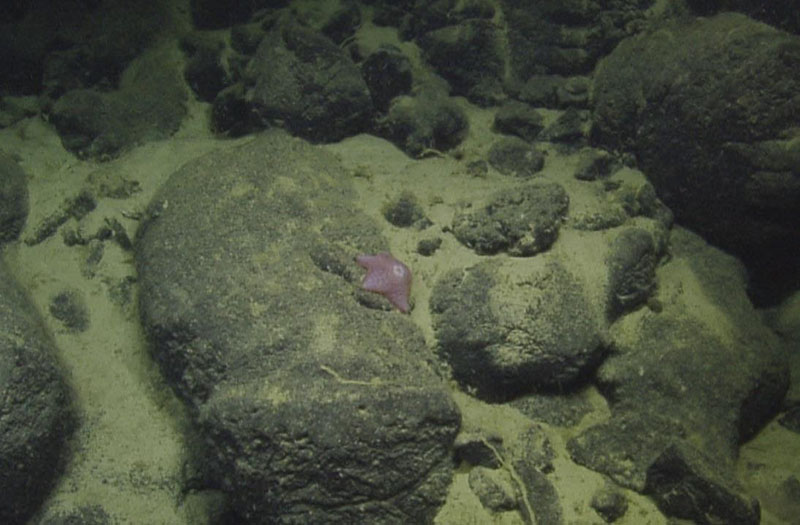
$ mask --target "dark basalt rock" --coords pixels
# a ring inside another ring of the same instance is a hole
[[[362,74],[371,94],[373,102],[377,110],[381,112],[386,112],[392,99],[396,97],[410,92],[412,85],[412,77],[410,61],[400,50],[393,46],[386,46],[369,55],[361,65]]]
[[[557,238],[560,224],[568,209],[569,201],[567,194],[563,187],[556,183],[536,182],[511,190],[506,190],[493,194],[486,205],[474,211],[460,213],[454,218],[452,229],[459,241],[481,254],[493,254],[503,251],[515,256],[531,256],[548,249]]]
[[[609,314],[612,319],[627,311],[643,305],[654,290],[656,285],[655,272],[659,259],[654,240],[650,233],[644,230],[632,228],[623,230],[611,243],[609,256],[606,264],[609,271],[609,301],[610,309]]]
[[[42,94],[52,100],[71,90],[103,86],[107,89],[118,85],[122,71],[155,40],[172,27],[172,15],[168,4],[156,2],[119,2],[40,0],[33,2],[11,0],[3,3],[0,25],[0,68],[4,73],[0,78],[0,91],[19,95]],[[11,11],[15,20],[2,21],[5,15],[9,15]]]
[[[184,72],[184,78],[191,89],[202,101],[212,102],[220,91],[232,83],[231,75],[223,64],[224,43],[220,40],[198,32],[186,36],[181,42],[181,46],[188,58]]]
[[[635,21],[644,19],[644,8],[652,2],[637,0],[622,0],[609,4],[598,2],[566,2],[555,0],[532,2],[525,0],[503,0],[502,7],[508,26],[507,34],[511,74],[522,82],[536,74],[582,75],[591,72],[597,60],[611,49],[635,27]]]
[[[495,130],[499,132],[518,136],[526,141],[531,142],[535,140],[544,127],[543,123],[544,119],[542,115],[535,109],[531,106],[525,103],[517,101],[512,101],[505,104],[499,108],[496,114],[493,126]]]
[[[574,107],[570,107],[540,133],[538,139],[552,142],[565,143],[571,145],[583,145],[586,141],[589,129],[590,117],[588,111],[578,109]]]
[[[0,261],[0,393],[0,460],[0,522],[9,524],[26,523],[46,497],[63,469],[67,443],[76,422],[64,374],[57,362],[53,343],[43,328],[38,312],[3,263]]]
[[[436,72],[448,81],[455,95],[463,95],[479,105],[489,105],[503,98],[501,86],[504,66],[500,35],[495,27],[490,21],[480,20],[470,20],[458,25],[448,26],[428,32],[417,41],[423,50],[425,59],[432,65]]]
[[[164,53],[144,54],[123,76],[119,89],[107,92],[91,89],[78,89],[67,92],[56,101],[49,112],[49,117],[61,137],[64,147],[81,157],[88,157],[102,160],[114,157],[127,149],[147,141],[166,138],[176,131],[186,113],[187,92],[179,73]]]
[[[435,284],[431,301],[434,324],[442,355],[452,368],[454,377],[481,398],[493,401],[506,401],[525,393],[536,391],[564,390],[580,379],[599,362],[603,354],[599,324],[592,316],[585,293],[570,275],[555,262],[541,268],[534,265],[519,275],[514,274],[516,263],[486,262],[473,267],[448,273]]]
[[[701,523],[734,523],[744,525],[756,525],[760,523],[760,506],[757,500],[746,495],[726,473],[718,471],[712,463],[695,449],[685,444],[675,444],[663,451],[647,470],[647,479],[645,491],[653,497],[662,511],[669,515]]]
[[[152,351],[168,382],[186,403],[207,448],[199,451],[206,480],[226,493],[239,519],[252,523],[352,523],[430,523],[445,497],[452,473],[451,446],[460,425],[460,416],[443,380],[435,372],[421,331],[402,314],[365,307],[358,299],[361,270],[354,261],[355,254],[387,250],[374,222],[356,210],[349,175],[332,155],[275,130],[239,148],[202,156],[174,173],[153,200],[135,241],[142,322],[152,343]]]
[[[518,137],[504,137],[494,143],[490,149],[488,155],[489,164],[503,174],[523,178],[531,178],[543,169],[545,161],[545,156],[543,152]]]
[[[28,216],[28,189],[26,176],[23,170],[12,157],[0,152],[0,244],[17,239],[22,229]]]
[[[461,143],[465,136],[468,128],[468,120],[463,109],[444,94],[435,89],[424,89],[414,96],[401,96],[394,99],[387,115],[376,122],[374,131],[377,135],[385,137],[411,156],[416,157],[431,153],[447,151]]]
[[[315,142],[331,142],[367,130],[374,109],[369,90],[358,68],[344,51],[323,34],[290,21],[278,24],[261,42],[244,73],[245,99],[249,107],[265,126],[278,121],[293,134]]]
[[[641,309],[620,318],[612,326],[609,336],[611,352],[597,371],[597,384],[609,402],[611,415],[609,420],[589,428],[568,442],[568,448],[577,462],[609,475],[620,484],[642,491],[645,487],[651,465],[672,446],[685,444],[694,448],[724,475],[731,477],[739,443],[745,441],[778,412],[788,385],[789,373],[786,355],[774,333],[762,324],[745,294],[743,270],[736,260],[710,247],[693,234],[679,230],[673,232],[670,244],[672,259],[663,265],[659,285],[660,294],[672,298],[657,310]],[[690,286],[681,276],[690,271],[697,284]],[[725,329],[709,317],[714,315],[726,317]],[[697,309],[717,312],[710,316],[696,313]]]
[[[800,283],[800,144],[796,131],[800,100],[795,94],[800,90],[800,37],[785,33],[738,14],[728,13],[705,19],[674,22],[622,42],[598,67],[594,87],[595,108],[592,135],[594,143],[634,153],[640,165],[678,221],[744,261],[751,273],[751,291],[758,301],[773,302]]]

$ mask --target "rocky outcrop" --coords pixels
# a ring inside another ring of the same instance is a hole
[[[334,141],[365,130],[372,116],[373,106],[369,91],[360,71],[344,51],[323,34],[295,23],[281,23],[265,36],[246,68],[243,79],[246,101],[258,118],[265,122],[280,121],[291,133],[313,141]]]
[[[227,493],[237,514],[248,523],[339,522],[430,522],[446,494],[452,471],[450,449],[461,419],[441,378],[436,374],[420,331],[402,315],[361,299],[360,270],[353,259],[356,254],[386,249],[373,223],[353,208],[354,193],[336,159],[297,139],[275,131],[235,150],[208,154],[174,173],[153,201],[136,242],[136,261],[140,277],[142,322],[152,342],[153,354],[168,381],[186,402],[208,446],[203,458],[209,480]]]
[[[55,126],[62,140],[64,147],[79,156],[103,160],[112,158],[129,149],[146,141],[167,138],[177,130],[186,112],[187,91],[181,78],[168,56],[163,51],[147,53],[136,60],[122,75],[119,88],[108,92],[89,87],[67,91],[48,110],[50,120]]]
[[[607,147],[632,151],[664,201],[673,211],[678,222],[702,234],[709,241],[742,258],[753,276],[753,290],[759,300],[774,301],[785,289],[800,282],[800,216],[795,212],[800,206],[800,137],[795,133],[800,106],[800,38],[731,12],[706,19],[675,22],[624,41],[598,68],[595,81],[594,141]]]
[[[54,344],[43,328],[43,323],[36,309],[4,264],[0,260],[0,393],[0,460],[0,522],[12,524],[25,523],[42,503],[63,469],[67,442],[75,425],[75,417],[63,371],[56,359]]]
[[[739,515],[735,522],[753,523],[753,503],[743,497],[731,474],[739,443],[748,439],[779,410],[789,382],[787,355],[774,333],[762,324],[745,293],[743,268],[735,259],[710,246],[694,234],[678,229],[671,236],[672,259],[659,270],[659,303],[656,310],[642,309],[627,315],[613,325],[609,335],[611,353],[597,371],[597,383],[610,403],[611,419],[590,427],[568,443],[574,460],[608,475],[620,484],[654,494],[667,513],[681,517],[715,515],[722,521],[731,521],[726,508]],[[682,492],[681,502],[668,500]],[[703,497],[689,496],[694,490]]]

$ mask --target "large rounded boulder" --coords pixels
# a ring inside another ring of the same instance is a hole
[[[596,143],[632,152],[666,204],[674,211],[678,222],[696,231],[716,245],[740,257],[752,273],[761,298],[768,301],[787,281],[800,282],[800,216],[796,211],[800,205],[800,137],[796,133],[800,108],[800,38],[738,14],[728,13],[709,18],[673,22],[624,41],[598,67],[594,89],[595,113],[593,136]],[[783,283],[768,289],[766,282],[773,281],[783,268]]]

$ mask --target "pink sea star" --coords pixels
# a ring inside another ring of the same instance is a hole
[[[366,254],[357,256],[356,260],[359,265],[365,268],[367,272],[361,286],[366,290],[382,294],[397,308],[403,313],[407,313],[410,309],[409,300],[411,281],[411,273],[408,267],[388,253],[384,252],[373,255]]]

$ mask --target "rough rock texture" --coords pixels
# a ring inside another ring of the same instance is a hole
[[[478,432],[463,432],[457,441],[456,458],[463,464],[472,466],[468,479],[469,487],[484,507],[494,512],[515,510],[519,512],[524,523],[562,523],[564,514],[558,492],[548,474],[555,470],[553,445],[549,437],[540,424],[530,422],[519,427],[504,439]]]
[[[622,231],[620,235],[611,242],[606,263],[609,274],[609,318],[615,318],[623,312],[632,310],[641,305],[650,297],[656,286],[655,272],[659,259],[659,255],[656,244],[651,234],[646,230],[635,228],[630,228]]]
[[[671,217],[640,172],[622,168],[598,177],[568,178],[544,170],[536,183],[558,187],[571,204],[559,220],[558,236],[542,250],[527,257],[491,257],[441,275],[433,288],[430,303],[439,352],[466,391],[490,402],[510,401],[524,413],[547,417],[549,407],[526,401],[525,394],[570,392],[593,380],[608,402],[610,416],[569,440],[569,451],[576,462],[605,474],[624,486],[653,495],[668,515],[678,517],[714,516],[718,522],[751,523],[758,507],[730,482],[738,446],[779,412],[788,383],[789,369],[783,347],[746,297],[745,271],[739,262],[683,229],[670,233]],[[490,196],[464,204],[464,209],[475,215],[500,209]],[[508,215],[523,224],[537,216],[518,209]],[[513,231],[500,220],[485,220],[499,232]],[[505,190],[508,196],[522,196],[528,184]],[[558,199],[549,198],[531,209],[538,210]],[[454,220],[453,232],[457,237],[459,221]]]
[[[584,146],[590,126],[590,116],[588,112],[584,110],[580,110],[574,107],[570,107],[563,113],[558,116],[555,121],[545,128],[537,138],[543,140],[554,142],[563,143],[575,146]]]
[[[87,504],[73,507],[67,510],[58,510],[46,509],[45,514],[37,523],[41,525],[114,525],[114,521],[108,513],[99,505]]]
[[[512,75],[517,81],[524,82],[533,75],[540,74],[574,75],[590,72],[598,58],[610,50],[621,39],[628,35],[635,22],[645,16],[642,8],[652,3],[647,0],[621,0],[613,2],[594,2],[550,0],[533,2],[529,0],[502,0],[502,6],[508,27],[509,62]]]
[[[468,20],[458,25],[448,26],[428,32],[417,41],[422,50],[425,59],[449,82],[454,94],[465,96],[475,103],[487,105],[503,99],[502,81],[504,70],[502,40],[496,26],[489,20]]]
[[[392,99],[400,95],[409,93],[412,86],[412,70],[410,60],[395,46],[386,45],[367,56],[361,65],[362,74],[371,94],[373,102],[377,110],[381,112],[386,112]]]
[[[494,143],[488,153],[488,161],[494,168],[505,175],[527,178],[533,176],[544,168],[545,154],[519,137],[504,137]]]
[[[376,2],[376,24],[398,26],[401,38],[408,40],[418,38],[428,32],[469,21],[493,19],[496,9],[494,3],[481,0],[466,2],[454,2],[449,0],[441,2],[427,3],[405,0],[401,1],[382,1]]]
[[[500,107],[496,112],[493,126],[496,131],[517,136],[526,141],[531,142],[535,140],[544,127],[544,118],[541,113],[528,104],[517,101],[511,101]]]
[[[580,181],[543,171],[539,179],[463,204],[463,211],[453,219],[452,232],[464,245],[485,256],[504,252],[512,257],[500,257],[454,270],[442,276],[434,286],[430,303],[441,357],[452,367],[454,377],[469,391],[488,401],[508,401],[530,392],[565,391],[587,382],[608,351],[606,332],[614,318],[647,304],[658,283],[654,268],[666,252],[668,231],[671,225],[641,172],[622,168],[604,180]],[[569,195],[574,192],[595,197],[580,200],[578,210],[569,209]],[[588,250],[594,255],[590,264],[578,255]],[[596,219],[614,215],[615,221]]]
[[[578,179],[588,181],[597,180],[606,177],[610,174],[612,165],[614,164],[615,160],[611,154],[604,150],[587,147],[581,150],[579,153],[578,167],[577,165],[574,176]]]
[[[38,313],[2,262],[0,262],[0,393],[0,509],[0,522],[12,524],[24,523],[43,501],[61,471],[66,442],[74,425],[74,417],[66,384],[55,357],[55,349],[44,328]]]
[[[635,30],[637,21],[644,19],[644,10],[651,0],[619,0],[611,3],[514,0],[504,0],[498,3],[478,0],[466,2],[375,2],[374,23],[398,27],[401,38],[414,41],[423,51],[423,56],[436,73],[448,81],[454,93],[464,96],[477,105],[492,105],[503,101],[510,95],[517,97],[526,81],[534,76],[555,75],[576,75],[590,73],[598,58],[609,52],[615,44]],[[554,108],[577,104],[585,106],[588,98],[584,89],[579,95],[564,89],[558,97],[553,89],[546,105]]]
[[[71,219],[80,220],[86,216],[97,207],[97,199],[89,190],[83,189],[78,194],[64,198],[59,208],[55,210],[41,220],[35,227],[29,228],[30,233],[24,237],[24,242],[29,245],[34,245],[41,242],[55,234],[61,226]]]
[[[392,102],[387,115],[377,120],[373,132],[392,142],[409,155],[416,157],[435,151],[447,151],[458,145],[465,138],[469,123],[464,110],[444,93],[433,87],[423,89],[414,96],[399,96]]]
[[[50,121],[55,125],[65,148],[82,157],[104,159],[115,156],[127,149],[146,141],[167,138],[176,131],[186,113],[186,89],[176,66],[164,52],[154,52],[143,55],[126,70],[116,91],[105,92],[94,89],[78,89],[67,92],[56,101],[50,111]]]
[[[728,13],[705,19],[674,23],[622,42],[598,68],[593,92],[596,103],[592,135],[596,144],[632,151],[664,201],[674,211],[678,222],[700,233],[711,242],[742,258],[753,276],[756,296],[769,301],[800,280],[800,143],[796,130],[800,104],[800,37],[784,33],[739,14]]]
[[[28,216],[28,187],[25,172],[10,155],[0,152],[0,244],[16,239],[20,233]]]
[[[607,474],[621,484],[640,490],[644,488],[647,469],[672,443],[683,443],[709,458],[720,471],[730,473],[739,442],[747,439],[777,412],[787,388],[789,375],[786,357],[774,333],[762,324],[745,294],[742,268],[736,260],[705,244],[700,238],[683,230],[676,230],[671,237],[672,259],[660,270],[659,289],[660,304],[658,309],[640,309],[623,317],[612,326],[610,332],[611,354],[598,369],[598,384],[610,402],[611,420],[592,426],[569,443],[575,461]]]
[[[492,254],[503,252],[518,256],[531,256],[548,249],[556,240],[561,223],[567,211],[569,203],[568,195],[562,186],[556,183],[546,182],[536,182],[511,190],[505,190],[492,195],[486,205],[474,211],[461,213],[454,218],[452,228],[455,235],[462,243],[480,254]]]
[[[226,51],[224,38],[217,33],[194,32],[187,35],[181,40],[181,47],[187,58],[184,70],[184,79],[195,95],[203,101],[212,103],[222,89],[230,86],[232,82],[231,73],[224,55]]]
[[[140,277],[142,321],[152,341],[154,355],[169,382],[186,401],[209,447],[202,455],[210,479],[225,490],[240,517],[250,523],[344,522],[353,523],[429,523],[445,496],[452,469],[449,451],[461,419],[442,380],[433,372],[430,354],[418,329],[400,313],[369,307],[358,284],[363,273],[353,260],[356,253],[386,250],[369,218],[353,210],[354,193],[335,158],[283,133],[272,132],[232,151],[208,154],[177,171],[154,198],[136,241],[136,261]]]
[[[734,523],[744,525],[758,525],[760,521],[760,505],[756,499],[748,496],[724,470],[717,469],[715,465],[693,448],[684,444],[673,444],[663,451],[648,469],[645,491],[655,498],[658,505],[667,515],[694,521],[696,523]]]
[[[542,265],[526,259],[511,260],[506,262],[492,261],[462,270],[454,270],[440,279],[434,288],[431,306],[436,331],[443,357],[452,367],[454,377],[484,399],[504,401],[534,390],[561,390],[572,385],[598,364],[604,352],[601,343],[602,324],[589,305],[589,299],[570,274],[556,262]]]
[[[245,100],[258,117],[265,122],[280,120],[291,133],[313,141],[335,141],[365,130],[369,123],[373,109],[370,93],[360,71],[345,52],[320,32],[289,21],[278,25],[264,38],[247,66],[243,80],[246,91]]]

